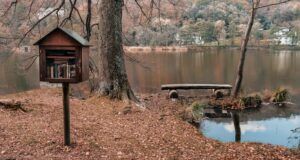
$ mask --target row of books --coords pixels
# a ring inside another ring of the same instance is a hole
[[[55,62],[48,65],[47,66],[47,72],[48,78],[54,79],[55,78],[59,79],[66,78],[66,79],[75,78],[76,76],[76,68],[75,64],[73,64],[71,65],[66,62]]]

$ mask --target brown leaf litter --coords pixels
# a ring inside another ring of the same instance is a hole
[[[63,121],[62,98],[61,91],[57,89],[42,89],[32,91],[4,96],[0,96],[0,98],[9,99],[14,99],[22,102],[27,101],[23,106],[28,112],[0,109],[0,159],[70,159],[74,160],[79,159],[168,159],[260,159],[300,159],[299,152],[283,147],[266,144],[254,143],[224,143],[204,137],[196,128],[186,122],[182,121],[178,115],[185,108],[178,102],[167,101],[164,94],[146,95],[142,97],[147,109],[140,109],[134,105],[117,101],[113,101],[106,98],[93,97],[86,100],[80,100],[71,98],[70,102],[71,116],[71,135],[72,147],[63,147]]]

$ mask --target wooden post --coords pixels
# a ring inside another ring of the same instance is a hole
[[[63,83],[63,102],[64,118],[64,143],[66,146],[70,146],[70,120],[69,103],[69,83]]]

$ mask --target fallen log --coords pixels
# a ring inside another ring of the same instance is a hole
[[[27,112],[23,107],[22,109],[22,105],[21,101],[19,101],[8,99],[0,99],[0,107],[2,107],[6,109],[19,110],[19,109],[23,111],[23,112]]]

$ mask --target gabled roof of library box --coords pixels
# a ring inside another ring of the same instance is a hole
[[[50,35],[54,32],[58,30],[62,31],[64,33],[71,38],[80,44],[80,45],[85,46],[90,46],[89,42],[86,40],[81,36],[75,32],[71,30],[60,27],[56,27],[58,28],[55,28],[49,32],[44,36],[35,42],[34,45],[38,45]]]

